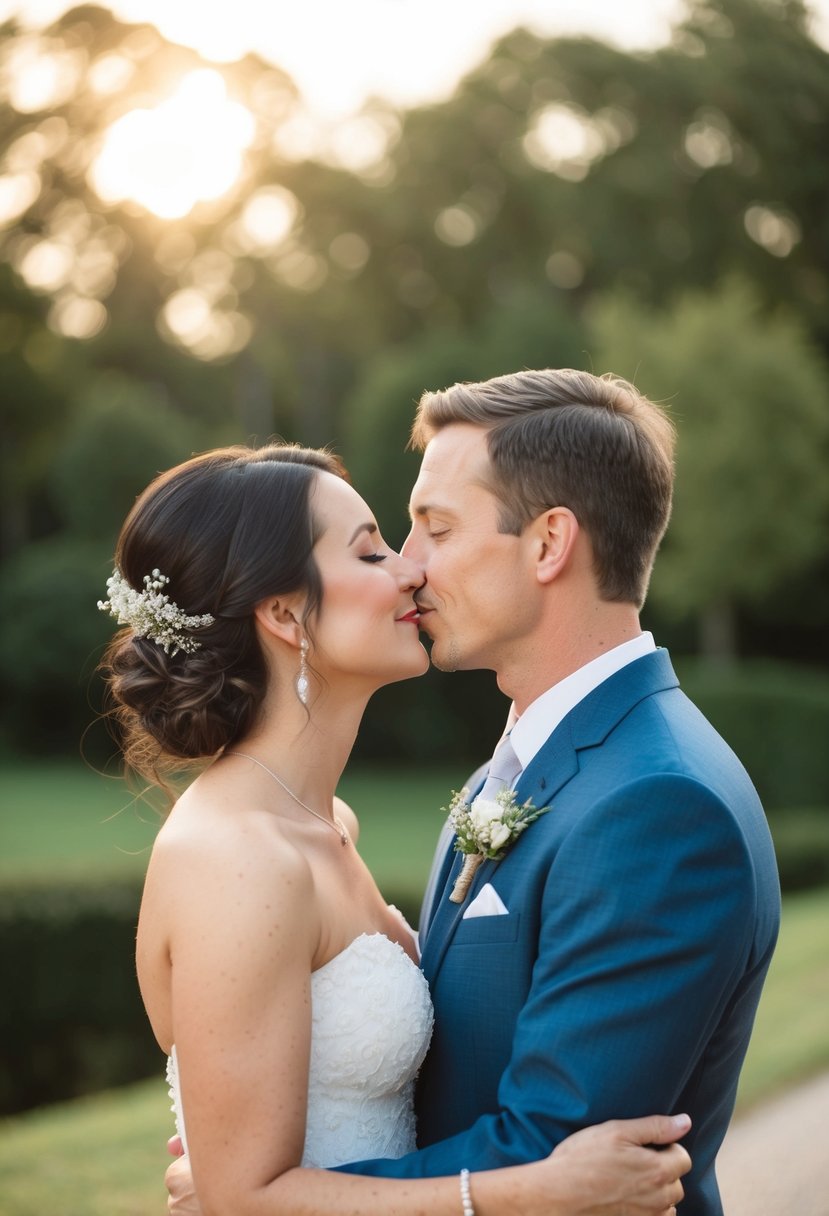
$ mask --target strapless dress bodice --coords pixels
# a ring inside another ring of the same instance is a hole
[[[415,1148],[414,1082],[430,1041],[433,1017],[429,988],[421,971],[398,944],[380,933],[359,935],[342,951],[311,976],[312,1020],[305,1147],[302,1162],[305,1166],[332,1166],[371,1157],[398,1157]],[[174,1048],[168,1066],[168,1081],[179,1133],[185,1132]]]

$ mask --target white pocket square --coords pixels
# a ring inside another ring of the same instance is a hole
[[[491,884],[486,883],[465,910],[462,919],[468,919],[489,916],[509,915],[507,908]]]

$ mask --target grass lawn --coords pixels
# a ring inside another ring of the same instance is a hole
[[[37,1216],[54,1212],[64,1216],[160,1216],[165,1209],[162,1176],[168,1160],[164,1146],[172,1125],[165,1085],[161,1078],[114,1092],[61,1105],[0,1122],[0,1211],[3,1216]],[[786,901],[783,931],[758,1015],[756,1029],[743,1074],[738,1111],[783,1087],[829,1067],[829,1022],[825,1013],[829,999],[829,940],[824,929],[829,919],[829,890],[792,897]]]
[[[829,1068],[829,931],[829,889],[824,888],[785,898],[780,938],[760,1004],[738,1096],[738,1106],[743,1109],[774,1092]]]
[[[160,820],[158,812],[128,789],[121,780],[98,775],[79,761],[0,768],[0,881],[53,874],[100,873],[143,873]],[[441,807],[448,805],[451,789],[466,777],[450,769],[421,771],[391,767],[356,771],[343,777],[339,793],[353,806],[361,821],[360,851],[383,888],[415,894],[422,891],[442,822]]]
[[[143,873],[159,819],[145,803],[137,800],[121,780],[97,775],[80,760],[0,767],[0,804],[3,808],[0,824],[0,881],[6,877],[24,878],[49,872],[62,873],[101,871]]]
[[[168,1160],[165,1146],[170,1124],[169,1103],[163,1082],[149,1081],[120,1090],[55,1106],[0,1123],[0,1211],[3,1216],[104,1216],[160,1216],[167,1210],[163,1176]]]

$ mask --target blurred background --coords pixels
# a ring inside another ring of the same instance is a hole
[[[136,495],[157,472],[207,447],[279,437],[339,450],[392,545],[406,536],[406,498],[419,461],[404,446],[421,391],[527,367],[568,366],[621,373],[669,407],[680,434],[675,514],[658,562],[643,622],[672,652],[685,687],[743,758],[768,808],[786,897],[786,921],[740,1097],[746,1107],[829,1064],[829,644],[829,0],[628,0],[628,4],[481,0],[473,7],[430,0],[307,0],[300,5],[124,0],[107,8],[36,1],[0,4],[0,800],[0,1032],[6,1057],[0,1083],[1,1216],[59,1209],[64,1216],[157,1211],[167,1118],[159,1075],[162,1061],[145,1027],[131,964],[137,900],[158,813],[120,781],[94,671],[112,624],[98,612],[118,528]],[[417,918],[417,900],[449,794],[489,752],[506,712],[489,673],[433,674],[381,693],[370,708],[343,791],[363,817],[365,852],[388,896]]]

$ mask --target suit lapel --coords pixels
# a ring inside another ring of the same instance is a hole
[[[449,900],[449,895],[463,863],[463,855],[454,850],[455,833],[448,833],[445,851],[436,881],[432,883],[433,874],[430,878],[427,896],[432,895],[429,908],[425,896],[423,909],[429,918],[424,918],[420,934],[421,954],[421,966],[427,978],[437,970],[436,957],[442,958],[444,950],[454,931],[455,924],[466,904],[458,905]],[[488,763],[477,769],[468,783],[470,803],[477,795],[483,786],[488,768]],[[433,865],[433,871],[437,863],[437,857]]]
[[[421,942],[425,941],[437,906],[444,891],[455,854],[452,847],[454,842],[454,833],[448,817],[439,836],[421,907],[419,921],[419,934]],[[477,794],[482,786],[488,768],[487,764],[479,767],[464,785]]]
[[[442,872],[443,886],[437,885],[432,917],[422,944],[421,965],[428,980],[432,983],[439,970],[448,947],[466,908],[480,888],[490,880],[500,862],[486,859],[478,868],[463,903],[459,905],[449,901],[449,895],[463,864],[463,855],[449,851]],[[546,806],[578,770],[578,760],[568,733],[561,725],[542,750],[548,758],[545,765],[538,763],[541,752],[521,775],[516,786],[516,799],[520,804],[529,800],[537,807]],[[531,833],[533,824],[526,830]]]
[[[422,946],[421,966],[430,985],[438,971],[447,947],[454,934],[457,925],[467,904],[467,900],[462,904],[455,904],[449,900],[449,895],[463,864],[462,854],[449,850],[445,867],[446,880],[435,907],[433,917]]]
[[[529,800],[538,808],[553,803],[551,813],[555,813],[554,798],[579,770],[578,751],[599,745],[621,719],[640,701],[656,692],[679,685],[665,649],[659,649],[627,665],[596,688],[564,718],[521,775],[516,787],[516,796],[519,804]],[[448,896],[462,865],[461,855],[448,850],[441,873],[445,878],[443,887],[436,885],[432,917],[423,942],[421,964],[428,981],[433,984],[464,911],[482,885],[490,879],[499,862],[485,861],[479,868],[462,905],[449,902]],[[532,834],[533,824],[526,831]]]
[[[438,895],[444,888],[452,855],[451,845],[453,841],[454,835],[450,820],[447,818],[440,833],[420,910],[419,923],[420,940],[424,940],[430,926]]]

